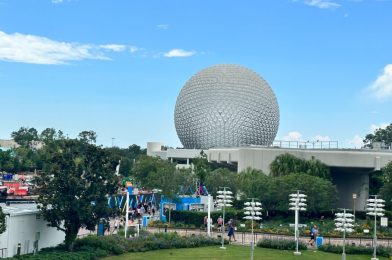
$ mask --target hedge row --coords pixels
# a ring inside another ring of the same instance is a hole
[[[371,247],[358,246],[346,245],[345,250],[346,254],[359,254],[372,255],[373,253],[373,248]],[[344,251],[343,250],[342,246],[332,245],[323,245],[319,247],[318,246],[318,250],[332,253],[340,254]],[[392,255],[392,249],[383,247],[378,245],[377,250],[377,255],[387,257],[391,257]]]
[[[175,210],[171,211],[171,221],[177,222],[181,222],[185,224],[191,225],[195,225],[197,227],[202,226],[204,223],[204,217],[207,216],[207,212],[185,211],[178,211]],[[238,220],[242,220],[244,216],[243,211],[232,209],[230,209],[225,212],[225,222],[229,222],[227,221],[231,219]],[[215,225],[219,216],[223,216],[221,211],[214,211],[216,212],[211,212],[211,217],[214,223]],[[168,220],[168,215],[167,218]]]
[[[257,244],[258,247],[275,249],[284,250],[295,250],[296,248],[296,242],[293,240],[275,240],[266,239],[259,241]],[[307,247],[304,243],[300,242],[299,241],[298,248],[300,250],[305,250],[308,248]]]
[[[152,233],[132,239],[126,239],[117,235],[100,237],[94,236],[90,236],[77,240],[74,247],[75,252],[67,252],[63,246],[43,250],[36,255],[23,255],[13,259],[45,260],[48,259],[64,260],[68,259],[73,260],[92,260],[111,255],[117,255],[129,252],[143,252],[153,250],[177,248],[186,248],[218,245],[220,244],[220,240],[203,236],[194,236],[182,237],[175,233]]]

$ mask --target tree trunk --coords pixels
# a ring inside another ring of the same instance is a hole
[[[66,249],[67,247],[68,251],[73,251],[74,243],[77,237],[78,229],[77,231],[73,230],[66,230],[65,241]]]

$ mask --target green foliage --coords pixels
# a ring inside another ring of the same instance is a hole
[[[114,174],[117,162],[112,159],[105,150],[101,148],[76,139],[65,139],[63,140],[57,140],[43,147],[41,151],[44,164],[44,171],[35,178],[36,190],[41,212],[50,225],[64,231],[66,235],[65,242],[69,249],[72,250],[72,246],[78,232],[81,227],[85,227],[90,230],[94,230],[98,220],[107,219],[115,213],[114,211],[107,206],[107,196],[116,193],[118,180]]]
[[[6,227],[6,217],[2,210],[2,207],[0,207],[0,233],[1,235],[4,231],[5,233]]]
[[[170,199],[174,199],[179,192],[181,187],[185,185],[189,182],[190,178],[190,171],[176,169],[174,164],[166,160],[163,160],[159,158],[142,155],[136,162],[132,170],[132,176],[135,177],[138,182],[140,182],[142,187],[150,189],[161,189],[163,194]]]
[[[98,237],[96,236],[89,236],[85,238],[77,240],[75,243],[75,252],[66,252],[62,246],[43,250],[36,255],[25,255],[18,257],[21,259],[42,260],[49,259],[59,259],[63,260],[69,259],[86,260],[95,259],[111,255],[118,255],[127,252],[144,252],[152,250],[179,248],[190,248],[207,246],[218,245],[220,244],[220,240],[203,236],[194,236],[182,237],[175,233],[156,233],[152,234],[148,234],[132,239],[126,239],[118,235]]]
[[[388,210],[392,210],[392,162],[389,162],[382,170],[383,185],[380,190],[380,194],[385,201],[386,209]]]
[[[383,142],[387,145],[391,145],[392,141],[392,123],[385,128],[383,129],[380,128],[378,129],[373,133],[366,135],[364,140],[363,141],[366,147],[372,147],[372,143],[375,142]]]
[[[275,249],[284,250],[295,250],[296,248],[296,242],[293,240],[283,240],[285,239],[279,240],[275,240],[266,239],[259,241],[257,244],[258,247]],[[307,247],[304,243],[300,242],[299,241],[298,248],[300,250],[305,250],[308,248]]]
[[[4,171],[9,172],[13,172],[14,170],[14,159],[12,155],[12,151],[10,150],[4,151],[0,150],[0,172]]]
[[[172,211],[171,212],[171,220],[175,222],[179,222],[190,225],[193,225],[197,227],[202,226],[204,223],[204,218],[207,214],[206,212],[188,211],[178,211],[174,210]],[[229,208],[227,208],[225,214],[225,222],[229,220],[229,219],[238,220],[242,220],[243,216],[244,216],[242,211]],[[211,212],[211,219],[212,217],[214,223],[216,223],[219,216],[223,216],[221,211],[213,211],[215,212]]]
[[[254,197],[259,199],[263,204],[263,208],[266,210],[288,211],[289,194],[298,189],[308,195],[307,208],[307,213],[313,213],[330,210],[336,204],[337,198],[337,191],[335,186],[330,181],[317,177],[302,173],[297,173],[274,178],[266,176],[259,171],[248,169],[238,175],[238,182],[239,188],[244,195],[244,197]]]
[[[287,153],[277,156],[270,166],[271,176],[274,177],[280,177],[294,173],[304,173],[329,180],[331,180],[330,170],[325,164],[318,160],[313,158],[310,160],[306,160],[298,158],[290,154]]]
[[[214,197],[217,195],[217,191],[220,190],[219,187],[229,187],[233,194],[236,194],[238,185],[237,184],[237,173],[231,171],[225,168],[221,168],[212,171],[205,177],[205,181],[204,183],[209,193],[213,195]]]
[[[206,154],[202,151],[200,154],[200,157],[196,158],[195,158],[192,160],[194,173],[198,178],[200,181],[204,183],[206,178],[210,171],[210,166],[208,162]]]
[[[287,210],[289,206],[288,203],[289,194],[296,190],[300,190],[307,195],[307,212],[312,213],[329,210],[335,206],[337,199],[337,191],[335,186],[328,180],[305,174],[291,174],[289,175],[274,179],[271,189],[271,198],[275,199],[275,209],[280,210]]]
[[[23,147],[30,148],[32,148],[33,143],[39,140],[38,133],[36,129],[34,128],[25,127],[21,127],[18,131],[15,131],[11,133],[11,137],[13,138],[16,143]]]
[[[345,250],[346,254],[356,254],[361,255],[359,254],[369,255],[373,254],[373,248],[371,247],[357,246],[346,245]],[[343,250],[342,246],[338,245],[323,245],[319,247],[318,246],[318,250],[332,253],[340,254],[344,251]],[[378,245],[377,250],[377,255],[380,256],[388,257],[392,256],[392,251],[390,248],[386,248]]]
[[[80,132],[78,136],[81,141],[86,143],[90,143],[91,144],[96,143],[96,140],[97,136],[95,132],[91,130],[89,131],[84,131]]]

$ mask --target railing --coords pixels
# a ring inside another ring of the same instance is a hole
[[[318,140],[314,141],[292,141],[276,140],[272,143],[271,147],[277,148],[296,149],[339,149],[338,141],[322,141]]]

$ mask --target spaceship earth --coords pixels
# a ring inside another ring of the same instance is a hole
[[[185,149],[207,149],[217,147],[236,147],[254,145],[270,145],[273,141],[279,128],[279,107],[274,92],[266,81],[256,73],[249,69],[238,65],[224,64],[206,68],[199,72],[189,79],[181,90],[177,98],[174,114],[175,127],[179,138]]]

